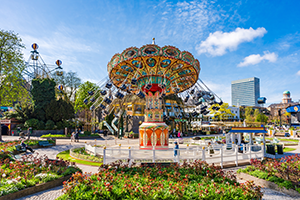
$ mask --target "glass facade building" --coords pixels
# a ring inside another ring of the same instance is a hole
[[[241,105],[248,106],[260,106],[257,102],[257,100],[260,96],[260,83],[259,78],[253,77],[251,78],[244,79],[233,81],[231,83],[231,91],[232,105],[239,106],[243,106]]]

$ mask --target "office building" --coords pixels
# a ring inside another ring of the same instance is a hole
[[[253,77],[251,78],[244,79],[233,81],[231,83],[231,89],[232,105],[239,106],[260,106],[258,105],[257,100],[260,96],[260,83],[259,78]]]

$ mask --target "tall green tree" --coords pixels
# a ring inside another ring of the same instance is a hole
[[[29,95],[25,88],[22,85],[24,84],[21,77],[22,71],[24,70],[25,66],[23,59],[22,48],[23,50],[24,46],[21,39],[18,35],[11,31],[0,30],[0,106],[13,106],[14,103],[18,101],[29,100]],[[0,142],[2,139],[1,128],[0,130]]]
[[[94,98],[95,96],[95,99],[100,96],[99,92],[95,92],[98,91],[99,91],[99,87],[94,83],[92,83],[88,81],[87,81],[82,84],[81,84],[76,92],[75,107],[75,112],[86,110],[89,110],[90,108],[93,104],[94,103],[90,101],[89,100],[87,104],[84,103],[84,99],[90,99],[90,97],[88,93],[90,91],[94,91],[95,93]]]
[[[47,106],[51,103],[51,101],[55,100],[55,86],[56,84],[54,80],[50,79],[33,79],[32,81],[32,85],[33,87],[31,91],[32,96],[34,104],[34,109],[33,114],[37,120],[38,119],[44,121],[46,120],[46,110]]]
[[[11,106],[18,101],[29,100],[29,94],[23,86],[25,84],[22,79],[22,71],[24,70],[25,66],[23,59],[22,49],[24,48],[21,38],[18,37],[18,35],[11,31],[0,30],[0,105]]]
[[[67,100],[60,99],[58,100],[52,100],[47,106],[45,110],[46,112],[46,118],[47,120],[51,120],[55,122],[59,122],[67,120],[74,118],[74,108],[72,104]]]

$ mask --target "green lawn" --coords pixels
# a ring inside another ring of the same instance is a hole
[[[69,162],[74,162],[80,164],[95,166],[100,166],[103,164],[101,163],[97,163],[86,161],[76,159],[72,158],[69,154],[69,150],[61,152],[58,154],[57,153],[57,157],[62,158],[60,159],[71,161]]]
[[[299,141],[300,140],[294,139],[288,139],[276,138],[280,141],[288,141],[298,143]],[[275,138],[268,138],[270,137],[264,139],[270,140],[273,140]]]
[[[292,148],[286,147],[283,149],[283,152],[287,152],[296,150],[296,148]]]

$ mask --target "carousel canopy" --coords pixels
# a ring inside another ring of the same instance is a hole
[[[140,48],[132,47],[125,50],[120,54],[115,54],[107,66],[110,79],[115,86],[120,89],[125,87],[137,95],[141,91],[148,93],[148,91],[156,91],[163,92],[167,95],[183,92],[191,87],[197,82],[200,71],[200,64],[198,60],[194,58],[192,54],[186,51],[181,51],[175,47],[169,46],[160,47],[154,44],[148,44],[150,45],[145,45]]]

